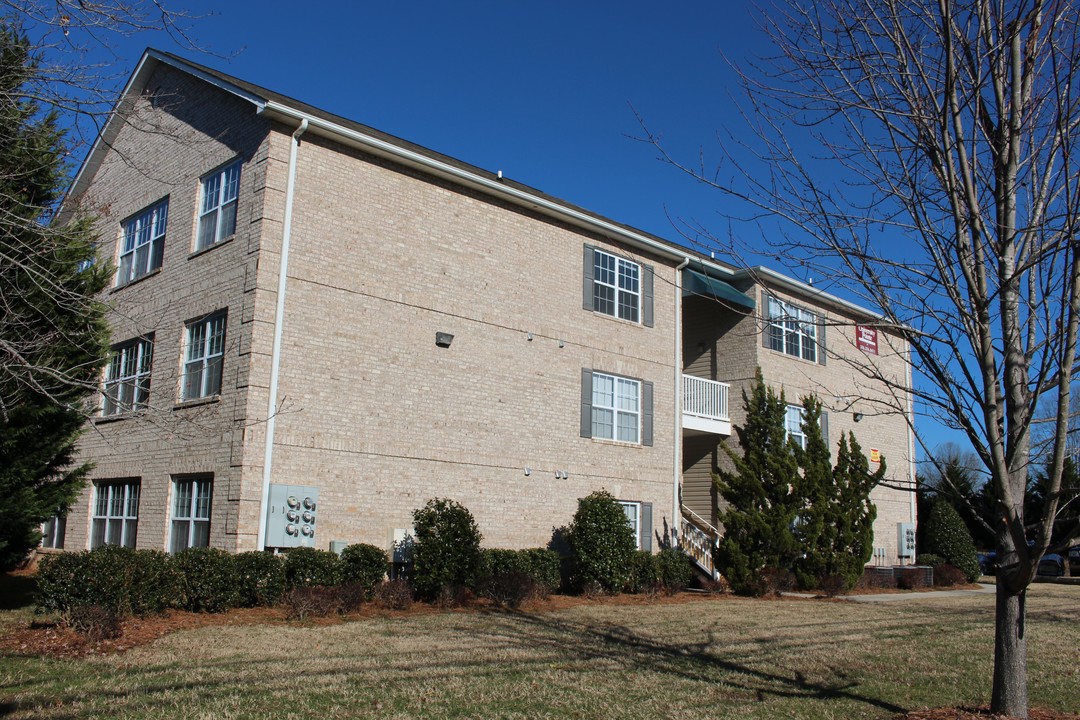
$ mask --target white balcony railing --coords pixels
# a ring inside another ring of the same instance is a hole
[[[684,425],[690,427],[689,419],[695,418],[710,423],[716,423],[728,426],[726,434],[730,434],[729,397],[729,384],[687,375],[683,375],[683,405]]]

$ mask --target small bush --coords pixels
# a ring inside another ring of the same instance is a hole
[[[340,610],[340,595],[337,587],[317,586],[302,586],[294,588],[286,593],[285,598],[288,619],[302,621],[312,617],[326,617]]]
[[[683,552],[675,548],[664,548],[655,556],[658,568],[660,584],[664,591],[669,594],[673,594],[683,591],[690,583],[693,576],[690,558]]]
[[[407,610],[413,605],[413,592],[408,582],[401,579],[385,581],[375,588],[373,601],[379,608],[394,610]]]
[[[796,579],[791,571],[783,568],[765,567],[757,574],[749,589],[753,595],[760,597],[774,597],[786,592],[790,592],[795,586]]]
[[[318,586],[324,587],[338,585],[340,578],[340,561],[337,554],[329,551],[306,547],[297,547],[289,550],[285,555],[285,572],[286,588],[291,589]]]
[[[91,551],[50,555],[43,560],[38,572],[39,609],[58,612],[70,621],[70,613],[77,608],[97,606],[123,619],[132,613],[131,590],[135,551],[129,548],[107,545]]]
[[[947,563],[951,564],[963,571],[968,581],[973,582],[982,574],[971,534],[963,520],[952,505],[943,500],[937,500],[932,504],[924,530],[924,542],[926,553],[938,555]]]
[[[480,582],[480,593],[500,606],[515,609],[519,608],[522,603],[538,596],[538,586],[531,576],[525,572],[512,570],[488,576]]]
[[[482,549],[478,574],[479,578],[476,586],[481,595],[489,596],[491,582],[503,576],[519,573],[529,577],[532,587],[530,598],[546,597],[560,585],[560,558],[556,552],[542,548],[522,550],[492,549]],[[499,582],[511,582],[506,579]]]
[[[631,562],[637,547],[634,533],[621,507],[610,493],[602,490],[593,493],[579,501],[577,511],[565,534],[573,559],[573,584],[584,591],[588,586],[597,585],[605,592],[617,592],[626,586],[630,578]]]
[[[896,587],[896,580],[891,573],[880,573],[867,568],[857,582],[855,588],[862,590],[892,589]]]
[[[896,570],[896,587],[905,590],[913,590],[927,587],[927,581],[925,571],[915,568],[904,568]]]
[[[949,587],[966,584],[968,581],[964,572],[951,564],[943,563],[933,567],[934,586],[939,587]]]
[[[844,594],[848,588],[847,578],[839,574],[829,574],[820,578],[818,582],[818,587],[823,594],[828,597],[835,597]]]
[[[711,594],[725,594],[730,592],[730,586],[725,577],[721,576],[714,579],[701,579],[700,584],[702,589]]]
[[[370,598],[376,586],[386,578],[389,565],[389,559],[385,550],[369,544],[358,543],[347,546],[340,555],[340,575],[343,583],[358,584],[363,587],[365,597]]]
[[[654,594],[660,591],[662,586],[661,581],[659,564],[656,556],[646,551],[635,551],[631,557],[629,578],[624,588],[626,592],[637,594]]]
[[[926,566],[934,568],[947,562],[942,556],[931,553],[924,553],[917,556],[915,564],[921,566]]]
[[[432,602],[439,608],[444,610],[464,607],[468,605],[472,595],[469,589],[463,585],[444,585],[439,591]]]
[[[74,629],[92,642],[96,642],[106,639],[114,639],[120,637],[122,633],[121,618],[117,613],[110,609],[97,605],[82,605],[72,609],[68,618],[68,624]]]
[[[280,556],[261,551],[252,551],[237,554],[234,559],[237,587],[237,602],[240,607],[267,607],[277,605],[284,596],[286,585],[284,560]]]
[[[137,616],[162,613],[167,609],[176,605],[180,589],[179,578],[172,556],[160,550],[138,550],[133,553],[129,590],[129,605],[133,614]]]
[[[234,556],[223,550],[215,548],[193,548],[186,549],[173,555],[173,564],[177,571],[180,581],[180,608],[194,612],[221,612],[237,605],[239,598]]]
[[[413,582],[417,594],[426,599],[437,599],[460,594],[460,589],[475,586],[479,567],[481,534],[471,513],[462,505],[450,499],[432,498],[424,507],[414,511]]]
[[[349,583],[344,583],[334,588],[337,592],[338,596],[338,613],[345,614],[357,611],[370,596],[368,587],[364,583],[353,582]]]

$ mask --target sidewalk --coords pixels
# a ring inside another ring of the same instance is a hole
[[[991,594],[995,593],[995,585],[980,583],[978,589],[941,590],[925,592],[909,592],[838,596],[843,599],[856,602],[887,602],[949,597],[958,597]]]

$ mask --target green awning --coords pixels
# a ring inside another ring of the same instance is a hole
[[[751,309],[755,309],[755,302],[753,298],[741,292],[727,282],[714,278],[693,270],[685,269],[683,279],[683,296],[702,296],[732,305]]]

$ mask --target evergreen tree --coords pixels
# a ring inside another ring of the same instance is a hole
[[[800,585],[805,588],[816,588],[821,577],[833,573],[829,570],[836,530],[832,517],[835,513],[835,489],[829,448],[821,429],[821,405],[815,396],[808,396],[803,399],[803,414],[802,429],[805,439],[805,447],[795,446],[795,454],[801,472],[796,489],[803,506],[796,520],[795,536],[802,554],[795,564],[795,573]]]
[[[872,557],[873,547],[873,526],[877,513],[876,508],[870,499],[870,493],[883,480],[887,470],[886,459],[881,457],[878,469],[871,474],[868,459],[852,432],[845,436],[841,435],[837,456],[837,462],[832,474],[833,492],[831,498],[831,512],[825,524],[832,530],[831,547],[832,555],[824,570],[826,575],[839,575],[845,578],[849,589],[854,586]]]
[[[735,465],[735,472],[721,471],[715,478],[717,489],[729,506],[719,517],[725,533],[715,553],[716,566],[737,593],[754,592],[761,571],[766,568],[791,568],[799,552],[793,529],[794,522],[802,506],[796,491],[799,481],[798,467],[793,442],[788,439],[784,426],[787,405],[783,393],[778,396],[765,385],[759,368],[750,396],[743,392],[743,403],[746,413],[745,424],[736,430],[743,453],[741,457],[725,444],[724,449]]]
[[[980,574],[979,565],[971,535],[962,519],[950,503],[941,498],[932,503],[924,534],[925,539],[923,551],[930,554],[938,555],[948,563],[963,571],[969,582],[976,580]]]
[[[54,514],[65,511],[85,481],[88,466],[73,466],[74,446],[85,417],[87,398],[96,391],[97,380],[108,351],[103,307],[94,298],[108,283],[109,271],[95,260],[88,221],[49,222],[63,182],[63,144],[55,113],[44,112],[33,99],[33,85],[39,73],[28,41],[19,28],[0,20],[0,498],[0,570],[11,567],[39,542],[39,525]]]

